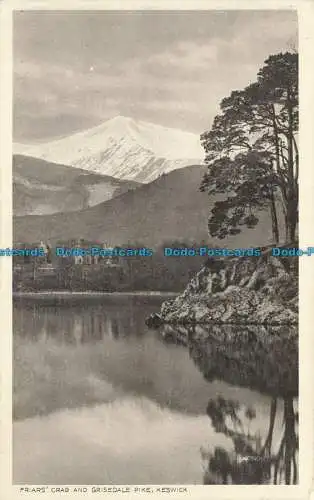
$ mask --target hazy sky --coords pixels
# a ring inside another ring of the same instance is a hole
[[[199,133],[209,128],[218,109],[220,100],[234,89],[241,89],[255,79],[257,71],[269,54],[288,50],[292,46],[297,47],[297,15],[292,11],[199,11],[173,12],[169,11],[71,12],[62,11],[38,12],[25,11],[14,14],[14,140],[27,143],[48,140],[96,125],[118,114]]]

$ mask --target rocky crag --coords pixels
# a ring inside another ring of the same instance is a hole
[[[148,326],[158,326],[162,324],[202,324],[207,323],[236,324],[264,324],[269,325],[298,324],[298,257],[273,257],[270,248],[259,257],[229,257],[209,259],[206,264],[191,281],[182,294],[175,299],[163,303],[159,314],[153,314],[147,320]]]

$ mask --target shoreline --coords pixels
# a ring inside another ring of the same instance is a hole
[[[117,292],[105,292],[83,291],[41,291],[39,292],[13,292],[12,295],[13,298],[28,298],[61,297],[93,297],[112,297],[110,296],[119,297],[137,296],[166,297],[177,297],[181,292],[171,292],[151,291]]]

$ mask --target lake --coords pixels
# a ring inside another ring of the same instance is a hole
[[[242,383],[234,384],[222,373],[209,379],[189,348],[165,340],[158,330],[150,330],[145,324],[145,317],[159,309],[163,297],[127,297],[107,296],[92,299],[84,298],[56,300],[47,298],[40,301],[22,299],[14,301],[13,326],[14,330],[13,453],[13,479],[15,484],[199,484],[210,483],[209,475],[217,476],[212,460],[212,472],[208,471],[210,459],[217,449],[233,456],[235,440],[209,414],[209,401],[220,401],[230,429],[233,424],[237,435],[255,435],[257,444],[266,440],[275,396],[251,388]],[[278,395],[272,432],[271,447],[280,449],[286,403]],[[267,482],[271,479],[256,480],[256,475],[246,472],[245,482]],[[238,417],[230,409],[233,400]],[[286,435],[291,435],[291,420]]]

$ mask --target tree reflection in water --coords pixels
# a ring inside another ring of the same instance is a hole
[[[298,394],[298,333],[296,327],[278,326],[279,327],[250,326],[213,325],[207,328],[198,326],[189,328],[182,326],[176,328],[165,326],[162,330],[162,336],[168,342],[174,342],[186,345],[193,360],[208,381],[222,380],[235,385],[256,390],[271,397],[268,431],[264,440],[259,433],[249,430],[257,416],[255,408],[245,407],[235,400],[225,399],[220,396],[209,401],[206,412],[210,419],[214,430],[230,439],[232,444],[232,451],[217,446],[212,450],[201,449],[201,455],[204,465],[204,484],[296,484],[298,480],[297,454],[298,450],[298,414],[294,408],[294,401]],[[279,416],[278,406],[283,404],[282,436],[278,444],[274,438],[275,420]]]
[[[232,440],[233,450],[229,452],[220,447],[216,447],[213,453],[201,450],[202,457],[207,463],[204,475],[204,484],[256,484],[269,483],[278,484],[283,482],[287,484],[296,484],[298,475],[296,455],[298,448],[298,441],[295,428],[297,417],[293,407],[293,401],[290,397],[284,400],[284,414],[283,435],[279,446],[275,452],[272,445],[275,419],[277,410],[277,399],[273,398],[271,403],[269,429],[267,436],[264,442],[259,434],[250,433],[249,428],[245,429],[243,421],[239,416],[241,409],[238,402],[219,397],[215,400],[210,400],[207,409],[207,413],[216,432],[224,434]],[[256,417],[255,409],[246,408],[245,417],[249,422]],[[228,425],[229,421],[232,426]]]

